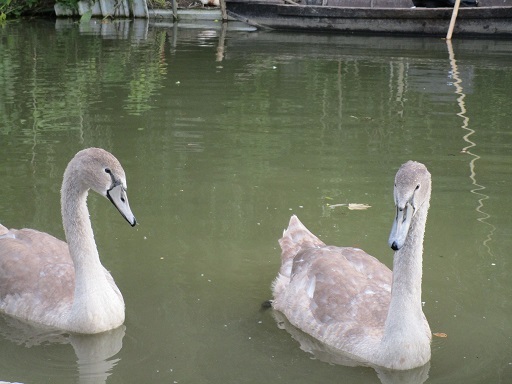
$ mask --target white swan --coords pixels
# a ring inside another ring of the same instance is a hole
[[[365,364],[399,370],[406,370],[425,365],[430,359],[431,331],[422,310],[421,291],[423,239],[431,191],[431,175],[423,164],[410,161],[400,166],[395,179],[394,197],[396,208],[396,215],[389,239],[389,244],[394,251],[393,273],[381,262],[357,248],[327,246],[315,236],[294,215],[280,241],[282,252],[282,264],[278,275],[273,284],[273,308],[283,313],[292,324],[315,338]]]
[[[8,229],[0,225],[0,312],[26,321],[48,326],[71,332],[90,334],[106,331],[120,326],[124,321],[124,300],[111,275],[101,264],[95,242],[86,201],[89,189],[93,190],[109,199],[132,226],[136,225],[136,219],[130,209],[126,193],[126,182],[125,173],[119,161],[107,151],[97,148],[90,148],[78,152],[68,165],[65,171],[61,191],[61,205],[64,230],[68,244],[48,234],[30,229]]]

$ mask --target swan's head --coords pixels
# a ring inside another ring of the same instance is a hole
[[[125,173],[120,163],[111,153],[99,148],[89,148],[78,152],[69,164],[64,175],[64,179],[73,178],[69,181],[73,184],[80,184],[80,189],[85,190],[91,189],[110,200],[122,215],[132,226],[136,226],[136,220],[130,208],[127,195],[127,186]]]
[[[393,250],[398,250],[404,245],[408,235],[412,220],[417,212],[423,207],[428,208],[431,190],[431,176],[424,164],[412,161],[409,161],[402,165],[396,174],[394,188],[394,196],[396,213],[388,243]]]

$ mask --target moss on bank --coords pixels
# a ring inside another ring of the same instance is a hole
[[[14,18],[27,15],[34,15],[48,13],[52,11],[56,0],[0,0],[0,19],[10,18]]]

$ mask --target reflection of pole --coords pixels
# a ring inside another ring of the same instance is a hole
[[[481,157],[469,150],[478,145],[469,138],[476,132],[469,127],[469,117],[466,116],[466,109],[464,100],[466,95],[464,93],[462,85],[462,81],[460,77],[451,40],[446,40],[452,72],[452,76],[454,80],[455,92],[459,96],[457,100],[460,110],[460,112],[456,114],[464,120],[461,128],[468,132],[463,136],[463,140],[469,144],[460,151],[473,157],[469,163],[470,173],[470,179],[474,187],[470,192],[478,196],[478,204],[476,210],[482,217],[477,218],[478,221],[485,224],[490,227],[489,233],[486,239],[483,243],[490,255],[493,256],[492,252],[488,244],[491,240],[496,227],[487,221],[491,216],[483,210],[485,201],[490,197],[482,192],[487,188],[476,181],[476,162]]]
[[[339,123],[338,127],[341,131],[342,126],[343,116],[343,89],[342,84],[343,86],[342,77],[342,62],[340,59],[338,62],[337,80],[338,90],[338,119]]]
[[[225,49],[225,41],[227,26],[226,22],[221,24],[221,29],[217,48],[216,61],[219,62],[223,61]]]
[[[457,17],[458,11],[460,4],[460,0],[456,0],[454,6],[450,23],[446,38],[447,40],[451,40],[453,31],[455,24],[455,22]]]
[[[170,43],[171,47],[171,49],[170,51],[172,54],[175,53],[177,46],[178,31],[178,27],[177,23],[173,23],[172,28],[172,35]]]
[[[461,112],[456,115],[460,116],[463,120],[463,124],[462,128],[466,130],[470,130],[470,132],[466,137],[474,133],[474,131],[468,128],[469,122],[469,118],[465,115],[466,111],[464,99],[465,99],[465,95],[463,91],[462,82],[461,78],[459,77],[459,73],[452,44],[451,40],[447,40],[446,42],[448,50],[451,69],[452,71],[452,76],[454,80],[453,84],[454,84],[456,90],[455,93],[460,96],[457,99]],[[477,145],[469,141],[469,142],[473,144],[465,148],[465,150]]]

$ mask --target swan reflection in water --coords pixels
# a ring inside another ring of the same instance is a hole
[[[60,330],[39,325],[33,325],[8,316],[0,315],[0,334],[6,339],[17,344],[30,348],[50,344],[71,344],[74,350],[76,357],[76,369],[78,372],[78,379],[75,381],[81,384],[102,384],[107,382],[107,378],[111,375],[120,358],[115,356],[120,352],[126,328],[124,325],[112,330],[101,333],[91,335],[67,333]]]
[[[315,359],[327,363],[352,367],[361,366],[366,366],[374,369],[382,384],[423,384],[427,380],[430,367],[430,361],[423,366],[408,370],[392,370],[380,367],[362,363],[349,354],[343,352],[335,349],[323,343],[297,328],[292,325],[281,312],[271,309],[273,317],[279,328],[286,331],[299,343],[302,350],[313,355]]]

